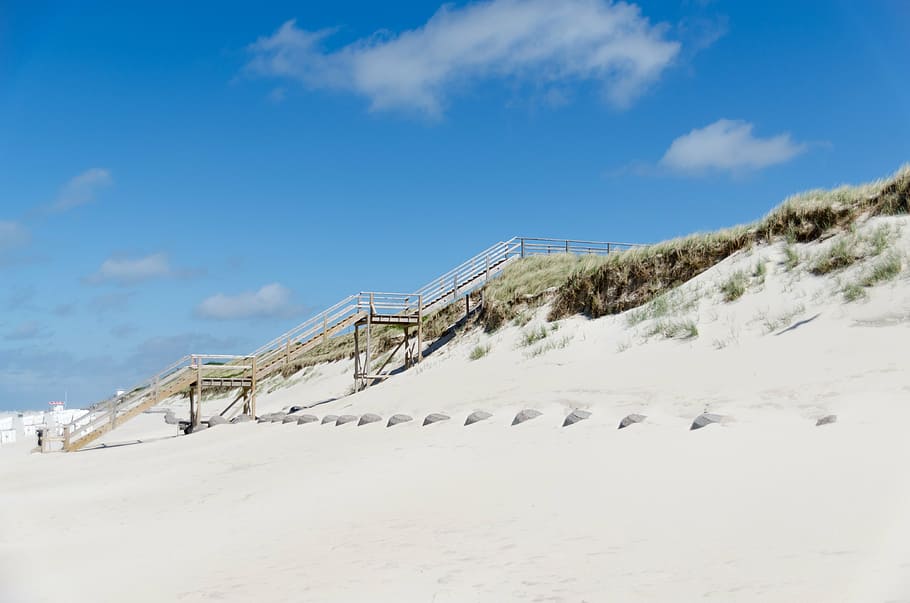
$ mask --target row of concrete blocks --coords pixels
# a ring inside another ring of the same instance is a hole
[[[314,414],[299,414],[293,413],[273,413],[261,416],[256,420],[260,423],[295,423],[299,425],[311,423],[332,424],[339,426],[355,422],[359,426],[380,422],[384,419],[380,415],[369,413],[360,416],[348,414],[340,415],[326,414],[321,420]],[[715,423],[723,423],[730,420],[728,416],[711,413],[702,413],[696,417],[691,425],[689,430],[696,430]],[[562,426],[566,427],[590,418],[592,413],[585,410],[575,409],[565,417]],[[516,414],[511,424],[517,425],[541,416],[541,412],[534,409],[525,409]],[[644,421],[647,416],[633,413],[626,416],[619,422],[618,429],[622,429]],[[465,427],[490,418],[492,414],[485,411],[475,411],[468,415],[464,423]],[[387,421],[386,428],[412,421],[414,417],[404,414],[394,414]],[[424,418],[423,426],[452,419],[449,415],[442,413],[431,413]],[[827,415],[817,420],[816,427],[836,422],[836,415]]]

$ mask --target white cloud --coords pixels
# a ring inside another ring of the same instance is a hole
[[[30,233],[22,224],[12,221],[4,221],[0,220],[0,254],[26,245],[30,240]]]
[[[293,312],[291,301],[292,294],[289,289],[278,283],[272,283],[262,287],[257,291],[244,292],[234,295],[228,295],[221,293],[208,297],[197,306],[196,313],[199,317],[225,320],[258,317],[285,316]]]
[[[456,8],[444,4],[422,27],[393,34],[383,31],[330,52],[321,47],[334,30],[308,31],[297,27],[294,19],[283,24],[273,35],[261,38],[249,47],[253,56],[246,69],[253,74],[294,79],[311,88],[323,88],[358,93],[370,99],[372,110],[405,109],[433,115],[439,114],[452,90],[483,78],[509,78],[522,82],[548,85],[584,81],[599,81],[608,100],[619,107],[628,105],[672,63],[679,53],[680,43],[668,39],[666,26],[650,24],[637,5],[599,0],[494,0]]]
[[[94,201],[100,191],[114,183],[109,169],[100,168],[91,168],[68,181],[62,188],[58,196],[49,209],[53,211],[64,211]]]
[[[757,137],[752,134],[753,124],[739,120],[721,119],[703,128],[696,129],[674,140],[659,164],[674,171],[695,173],[713,170],[740,171],[756,170],[788,161],[806,151],[807,144],[794,142],[789,132],[766,138]]]
[[[98,271],[84,280],[90,284],[98,284],[110,282],[122,285],[134,284],[149,279],[173,276],[174,272],[170,265],[167,255],[163,253],[157,253],[134,259],[126,258],[110,258],[104,261]]]

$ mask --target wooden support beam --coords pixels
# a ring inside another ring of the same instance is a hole
[[[251,418],[256,418],[256,405],[257,371],[256,367],[257,361],[256,356],[251,356],[251,382],[249,398],[250,414]]]
[[[417,363],[419,364],[422,360],[422,344],[423,302],[422,295],[418,297],[418,314],[417,347]]]
[[[198,426],[201,420],[202,408],[202,362],[201,358],[196,358],[196,373],[197,371],[196,390],[197,397],[196,406],[196,414],[192,424],[194,429]]]

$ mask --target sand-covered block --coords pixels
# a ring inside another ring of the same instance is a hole
[[[274,413],[270,415],[269,421],[273,423],[282,423],[286,415],[285,413],[277,412],[279,413]]]
[[[282,422],[284,424],[292,423],[296,424],[297,422],[298,417],[295,415],[288,414],[283,417]]]
[[[336,415],[330,414],[324,416],[320,424],[324,424],[333,423],[338,420],[338,416]]]
[[[230,421],[231,424],[235,424],[251,422],[254,419],[248,415],[244,414],[240,414],[232,418]]]
[[[219,425],[223,425],[228,423],[227,419],[220,415],[214,415],[209,418],[207,422],[210,427],[213,427]]]
[[[821,426],[835,423],[837,420],[837,415],[832,414],[821,417],[817,421],[815,426]]]
[[[581,421],[590,418],[592,412],[580,409],[576,409],[569,413],[566,417],[564,421],[562,426],[565,427],[572,425]]]
[[[358,421],[358,417],[355,415],[351,415],[348,414],[339,416],[336,420],[336,426],[340,426],[345,424],[352,423]]]
[[[721,423],[727,420],[727,416],[711,413],[704,413],[697,416],[690,427],[690,430],[695,430],[700,429],[714,423]]]
[[[379,422],[382,420],[382,417],[376,414],[370,413],[366,413],[360,417],[358,422],[358,426],[361,426],[372,423]]]
[[[647,416],[634,413],[628,415],[621,420],[619,424],[618,429],[623,429],[628,427],[634,424],[643,422]]]
[[[392,427],[392,426],[411,421],[414,419],[410,416],[405,414],[395,414],[390,417],[387,423],[387,427]]]
[[[164,419],[165,423],[171,425],[176,425],[180,422],[173,413],[169,412],[165,414]]]
[[[297,424],[300,425],[311,423],[320,421],[317,416],[310,414],[304,414],[297,416]]]
[[[541,412],[534,409],[524,409],[516,414],[512,422],[512,426],[514,426],[535,418],[541,416]]]
[[[480,411],[475,411],[468,415],[464,423],[465,427],[466,426],[488,419],[493,415],[490,413],[485,411],[479,410]]]
[[[431,413],[425,417],[423,422],[423,426],[426,426],[435,423],[448,420],[452,417],[442,413]]]

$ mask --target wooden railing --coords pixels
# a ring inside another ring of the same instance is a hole
[[[523,257],[534,255],[563,253],[604,255],[638,246],[626,243],[519,237],[496,243],[411,293],[361,292],[347,297],[244,356],[206,355],[186,355],[150,378],[142,382],[123,395],[110,398],[95,405],[95,414],[86,422],[75,422],[67,427],[67,441],[76,441],[98,430],[108,431],[118,424],[118,419],[130,419],[137,409],[148,404],[152,396],[156,402],[180,391],[194,379],[200,362],[205,358],[226,360],[225,364],[206,366],[224,372],[240,369],[239,364],[255,357],[256,379],[260,380],[283,368],[294,353],[344,332],[361,318],[370,315],[429,315],[445,307],[496,277],[511,263]]]

